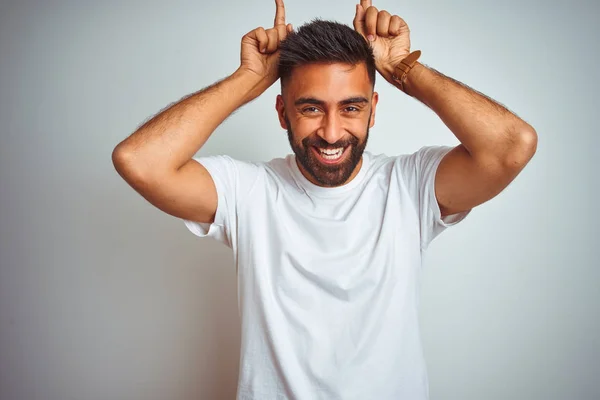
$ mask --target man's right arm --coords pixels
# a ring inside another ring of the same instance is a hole
[[[215,84],[178,102],[151,119],[130,136],[116,146],[112,155],[113,163],[116,169],[126,182],[152,204],[163,211],[177,217],[200,222],[213,222],[217,206],[217,195],[215,185],[208,171],[199,163],[192,158],[208,139],[214,130],[235,110],[259,95],[262,91],[255,74],[238,68],[234,74]]]
[[[139,193],[152,204],[163,211],[179,218],[197,222],[212,223],[216,213],[218,196],[214,181],[206,168],[192,158],[208,139],[214,130],[235,110],[260,95],[278,79],[279,45],[292,29],[291,23],[286,25],[283,0],[275,0],[276,8],[274,27],[266,30],[260,27],[246,34],[241,40],[241,64],[234,74],[219,82],[174,104],[157,115],[116,146],[112,154],[113,164],[120,175]]]

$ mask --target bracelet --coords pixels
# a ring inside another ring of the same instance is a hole
[[[407,78],[407,75],[414,66],[421,55],[421,51],[418,50],[411,53],[407,56],[395,67],[394,72],[392,76],[393,80],[398,82],[401,90],[406,93],[404,89],[403,85]]]

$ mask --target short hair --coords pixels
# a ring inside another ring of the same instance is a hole
[[[294,68],[308,64],[323,63],[343,63],[355,65],[365,62],[370,82],[374,88],[375,82],[376,70],[373,52],[371,47],[364,37],[349,26],[333,21],[322,20],[317,18],[290,33],[280,45],[280,55],[278,69],[282,89],[290,77]]]

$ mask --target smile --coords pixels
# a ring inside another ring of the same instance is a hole
[[[343,147],[335,149],[323,149],[311,146],[315,154],[320,160],[322,162],[326,164],[335,164],[342,160],[350,147],[351,146]]]

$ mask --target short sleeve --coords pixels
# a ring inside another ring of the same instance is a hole
[[[435,178],[438,167],[443,157],[454,148],[450,146],[424,146],[415,153],[399,157],[397,161],[397,167],[407,189],[413,201],[415,209],[419,216],[420,226],[420,236],[421,250],[425,251],[433,240],[446,229],[459,223],[472,211],[469,210],[441,218],[441,211],[435,193]]]
[[[240,161],[224,155],[196,157],[193,159],[203,165],[212,177],[216,188],[218,201],[216,213],[213,223],[204,223],[183,219],[185,225],[192,233],[201,238],[210,237],[224,244],[233,249],[237,248],[237,217],[240,207],[246,199],[257,178],[259,168],[257,164]]]

